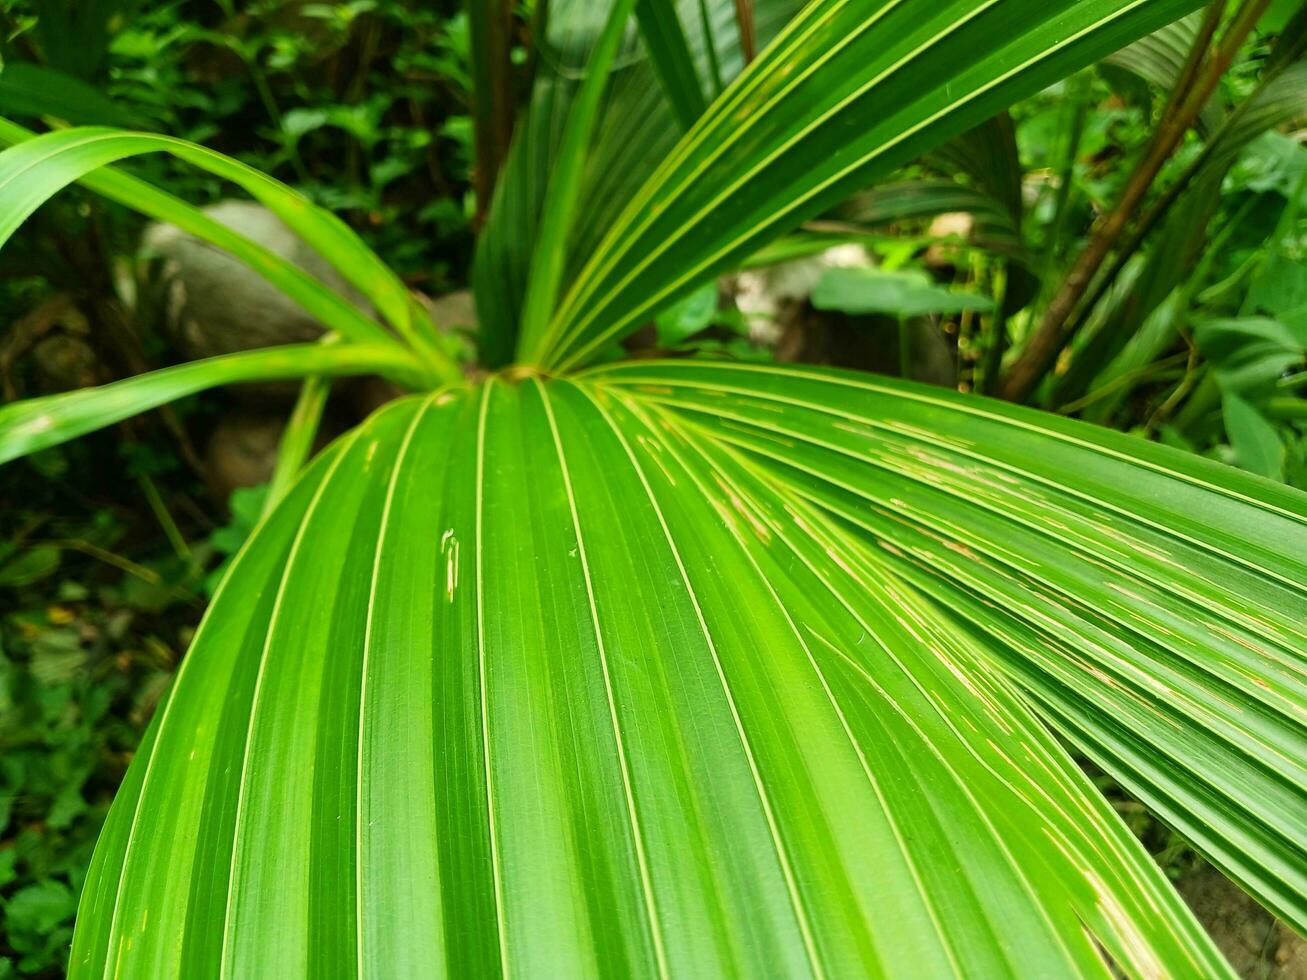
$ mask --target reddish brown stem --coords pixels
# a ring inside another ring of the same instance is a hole
[[[1147,150],[1127,182],[1115,207],[1100,219],[1087,244],[1050,303],[1039,326],[1008,373],[1000,389],[1000,396],[1012,401],[1024,401],[1055,362],[1070,337],[1066,324],[1161,172],[1211,96],[1242,45],[1271,0],[1245,0],[1210,57],[1204,57],[1225,3],[1215,3],[1210,10],[1180,78],[1174,89]]]
[[[473,94],[476,164],[473,179],[477,208],[475,223],[479,228],[489,207],[499,172],[507,155],[514,125],[513,73],[511,54],[512,0],[469,0],[470,6],[482,6],[470,16],[473,46],[474,90]]]
[[[743,57],[746,65],[752,62],[756,54],[756,31],[754,17],[753,0],[735,0],[737,22],[738,26]]]

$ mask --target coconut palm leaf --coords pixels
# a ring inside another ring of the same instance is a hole
[[[884,559],[884,549],[699,425],[637,380],[488,382],[476,390],[419,396],[390,406],[319,461],[243,553],[208,615],[128,792],[118,801],[87,890],[73,966],[79,976],[126,964],[125,976],[298,973],[355,966],[364,975],[531,973],[862,975],[1110,975],[1107,958],[1131,975],[1223,975],[1224,967],[1181,901],[994,661],[994,653]],[[676,368],[651,368],[652,379],[676,379]]]
[[[203,211],[174,196],[114,167],[103,166],[83,174],[77,181],[103,198],[114,201],[160,222],[167,222],[226,251],[277,287],[330,329],[343,337],[368,342],[388,339],[373,321],[347,300],[325,286],[291,262],[206,215]],[[0,119],[0,145],[11,146],[36,138],[36,134],[8,120]],[[10,204],[22,204],[22,198],[15,196]]]
[[[495,207],[529,257],[547,239],[569,252],[540,271],[525,260],[498,269],[506,311],[519,309],[533,279],[559,291],[543,330],[522,333],[525,365],[399,400],[323,452],[269,515],[227,575],[109,816],[81,900],[71,971],[75,977],[351,975],[1229,976],[1228,968],[1171,886],[1095,789],[1066,745],[1112,774],[1286,921],[1307,926],[1307,502],[1295,491],[1156,445],[1068,420],[875,376],[689,361],[570,370],[664,303],[848,194],[851,186],[982,121],[1006,102],[1193,9],[1173,0],[816,0],[693,124],[615,220],[594,219],[598,248],[576,203],[601,185],[595,162],[617,152],[604,135],[615,87],[585,126],[589,169],[578,196],[551,206],[547,166],[600,81],[570,83],[555,140],[518,139]],[[591,7],[619,76],[636,35]]]
[[[743,70],[734,0],[641,0],[637,6],[641,33],[630,30],[604,87],[599,113],[591,131],[580,196],[584,203],[562,248],[566,284],[594,251],[622,209],[680,139],[687,125],[687,67],[695,73],[704,92],[714,97]],[[590,73],[586,69],[612,4],[585,0],[551,1],[530,104],[515,139],[483,234],[479,240],[473,276],[478,308],[480,361],[498,368],[512,362],[518,341],[533,254],[573,101]],[[755,5],[755,28],[761,41],[769,41],[801,6],[800,0],[763,0]],[[689,65],[672,65],[667,36],[674,16],[691,59]]]
[[[239,185],[313,246],[353,286],[373,305],[401,337],[417,349],[436,373],[448,381],[459,376],[449,341],[438,334],[399,278],[342,221],[274,179],[238,161],[198,145],[171,137],[99,127],[80,127],[48,133],[13,145],[0,155],[0,243],[4,242],[35,209],[63,188],[101,167],[144,153],[167,153]],[[392,344],[397,342],[383,328],[362,316],[347,321],[353,339]],[[118,180],[113,186],[130,201],[135,188]],[[316,291],[307,285],[314,281],[305,277],[296,281],[304,293]],[[147,203],[156,206],[163,202],[146,190]]]

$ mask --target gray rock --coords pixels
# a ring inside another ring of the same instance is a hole
[[[415,295],[441,331],[457,333],[467,336],[476,334],[478,324],[474,296],[470,290],[458,290],[433,298],[420,293]]]
[[[895,319],[873,315],[853,315],[817,309],[809,302],[809,295],[826,268],[870,265],[866,250],[856,245],[834,247],[821,255],[743,273],[736,278],[736,301],[748,319],[753,340],[773,347],[779,361],[829,365],[893,375],[899,374],[899,331]],[[957,357],[952,345],[935,323],[926,318],[913,318],[909,323],[911,379],[947,387],[957,385]]]
[[[273,475],[276,466],[279,447],[288,420],[284,413],[244,408],[235,408],[226,412],[215,425],[205,446],[204,457],[205,473],[214,499],[224,506],[234,489],[265,484]],[[315,437],[313,453],[317,452],[349,427],[328,408]]]
[[[154,223],[145,231],[143,252],[162,261],[163,326],[182,358],[197,359],[276,345],[311,342],[322,336],[325,327],[274,286],[228,253],[171,225]],[[287,414],[301,383],[292,381],[229,386],[225,391],[235,403],[216,424],[206,444],[205,465],[216,500],[225,501],[233,489],[263,483],[272,475]],[[203,210],[210,217],[296,265],[355,304],[370,316],[376,315],[368,304],[330,265],[269,210],[252,202],[228,199]],[[330,402],[341,419],[325,418],[319,443],[403,392],[384,378],[337,379]],[[471,293],[459,292],[434,299],[418,296],[442,330],[472,333],[477,327]]]
[[[154,224],[148,227],[142,243],[146,252],[160,258],[166,285],[166,325],[180,353],[189,358],[201,358],[274,345],[315,341],[324,331],[323,325],[249,267],[218,248],[169,224]],[[294,264],[367,311],[367,304],[317,252],[306,244],[274,214],[257,203],[229,199],[203,209],[209,217],[255,241]]]
[[[205,449],[205,468],[215,500],[225,503],[234,489],[258,485],[270,479],[275,467],[278,447],[287,422],[284,415],[243,411],[230,411],[219,420],[211,434]]]

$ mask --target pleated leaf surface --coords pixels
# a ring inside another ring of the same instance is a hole
[[[1301,492],[1109,430],[944,390],[852,373],[688,363],[613,368],[599,376],[649,397],[752,459],[771,480],[782,482],[875,548],[882,561],[938,600],[1025,689],[1046,719],[1262,901],[1301,931],[1307,931],[1307,507]]]
[[[903,418],[880,430],[853,409],[878,410],[873,383],[768,369],[656,364],[614,369],[577,380],[490,380],[478,388],[403,399],[322,455],[247,546],[214,604],[112,811],[86,887],[72,963],[74,976],[522,975],[1105,976],[1223,976],[1226,968],[1174,891],[1046,726],[1062,722],[1090,748],[1106,720],[1165,750],[1191,732],[1227,749],[1228,772],[1190,770],[1237,797],[1277,775],[1282,802],[1301,792],[1290,771],[1268,772],[1257,754],[1293,757],[1296,719],[1280,698],[1293,674],[1238,643],[1246,670],[1265,673],[1265,688],[1224,660],[1204,670],[1180,623],[1162,619],[1160,585],[1178,602],[1218,565],[1231,571],[1228,600],[1213,596],[1206,613],[1232,635],[1291,643],[1294,586],[1280,535],[1300,521],[1270,507],[1273,501],[1197,485],[1193,460],[1138,443],[1113,454],[1027,423],[995,443],[991,479],[976,490],[976,514],[1002,513],[1004,537],[943,523],[920,538],[972,564],[1021,549],[1030,509],[1053,507],[1038,481],[995,499],[1026,437],[1075,455],[1144,473],[1131,568],[1105,549],[1094,566],[1120,597],[1088,626],[1053,629],[1033,574],[1008,570],[984,593],[938,557],[876,523],[910,525],[922,503],[887,483],[878,453],[930,471],[941,495],[968,464],[955,447],[988,418],[978,402],[893,395]],[[1168,565],[1159,540],[1215,516],[1249,541],[1236,557],[1196,547],[1192,569]],[[1142,689],[1116,717],[1106,661],[1115,631],[1165,621],[1130,664]],[[792,411],[795,429],[820,423],[858,440],[862,460],[826,448],[830,472],[796,455],[809,441],[774,431]],[[1032,557],[1052,572],[1083,560],[1077,537],[1093,530],[1067,502],[1060,527]],[[1223,732],[1216,683],[1264,721]],[[1171,684],[1172,734],[1140,706],[1152,686]],[[1267,805],[1256,830],[1268,836],[1293,815]],[[737,401],[758,414],[757,427],[734,419]],[[1225,641],[1209,630],[1213,662]]]

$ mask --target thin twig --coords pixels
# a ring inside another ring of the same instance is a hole
[[[79,539],[50,539],[34,543],[33,547],[40,546],[79,552],[118,569],[151,585],[162,584],[162,576],[156,571],[85,540]]]
[[[1200,353],[1195,345],[1185,336],[1188,347],[1185,371],[1174,391],[1154,410],[1145,423],[1145,430],[1151,434],[1162,424],[1169,419],[1197,383],[1199,376],[1198,370]]]
[[[159,523],[176,556],[188,565],[195,565],[194,554],[180,529],[177,525],[152,479],[147,474],[142,474],[136,478],[144,493],[146,500]]]
[[[1190,355],[1182,352],[1125,372],[1079,399],[1058,408],[1059,414],[1072,415],[1125,386],[1179,366],[1181,362],[1187,361]]]

